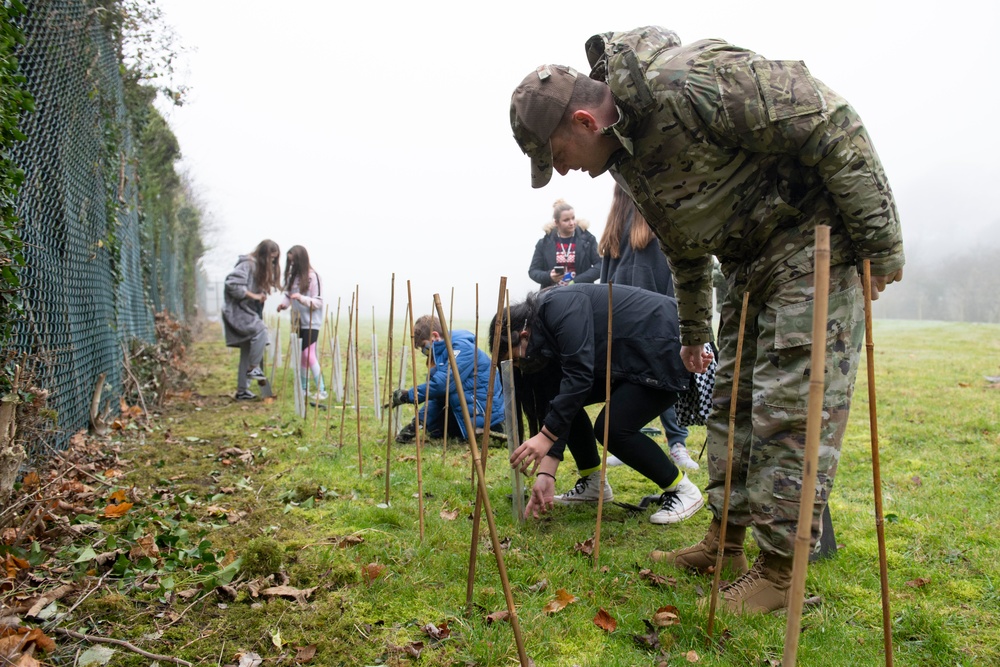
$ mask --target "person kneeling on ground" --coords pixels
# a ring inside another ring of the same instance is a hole
[[[596,441],[604,435],[604,421],[610,405],[608,451],[661,487],[660,509],[649,517],[653,524],[679,523],[696,513],[705,503],[700,492],[672,460],[641,428],[676,402],[678,392],[687,388],[692,375],[682,365],[676,303],[675,299],[631,286],[613,286],[611,377],[611,398],[592,426],[584,406],[604,401],[607,381],[608,313],[608,285],[575,284],[530,294],[524,302],[510,307],[510,325],[501,327],[500,355],[506,359],[508,349],[521,375],[518,399],[528,409],[539,408],[540,431],[519,446],[510,457],[512,467],[537,474],[524,515],[538,518],[556,503],[566,505],[599,500],[601,459]],[[555,475],[567,444],[576,462],[581,477],[573,488],[555,497]],[[614,499],[610,486],[605,482],[603,497],[606,502]]]
[[[448,419],[448,431],[460,434],[464,440],[467,436],[457,385],[450,369],[448,351],[439,320],[432,315],[424,315],[414,323],[414,346],[428,357],[429,371],[428,381],[414,388],[394,390],[390,406],[394,408],[402,404],[425,403],[419,410],[420,419],[426,422],[426,432],[431,437],[442,437],[445,431],[445,420]],[[451,334],[452,347],[471,418],[478,433],[483,429],[489,382],[490,357],[476,346],[474,334],[464,330],[453,330]],[[492,429],[503,431],[504,409],[499,375],[494,378],[490,425]],[[406,444],[415,440],[417,423],[415,418],[400,430],[395,441]]]

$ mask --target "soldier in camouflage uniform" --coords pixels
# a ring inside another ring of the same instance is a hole
[[[881,164],[860,118],[843,98],[814,78],[801,61],[770,61],[753,52],[713,38],[682,46],[675,33],[656,26],[596,35],[585,46],[592,71],[589,78],[568,67],[547,64],[530,73],[512,93],[511,125],[520,148],[531,158],[532,187],[543,187],[555,171],[586,170],[594,177],[608,170],[629,193],[656,233],[672,268],[679,307],[682,359],[690,372],[703,372],[711,358],[702,351],[711,334],[712,254],[718,257],[730,291],[721,311],[720,357],[713,411],[709,419],[709,505],[716,517],[701,543],[665,555],[674,564],[707,574],[716,561],[727,459],[727,426],[743,293],[750,293],[741,369],[727,538],[723,548],[725,565],[744,573],[722,591],[722,607],[737,612],[765,612],[786,607],[802,478],[811,344],[814,227],[819,223],[831,226],[831,268],[823,423],[812,539],[818,541],[821,516],[834,479],[861,350],[864,320],[859,268],[862,258],[871,260],[873,299],[890,283],[901,279],[904,260],[898,213]],[[749,571],[742,546],[749,526],[762,552]]]

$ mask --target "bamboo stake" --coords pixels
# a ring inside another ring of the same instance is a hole
[[[478,281],[475,285],[475,312],[474,345],[476,352],[473,362],[473,402],[472,419],[474,426],[477,422],[478,396],[478,349],[479,305],[479,298]],[[488,440],[485,440],[484,446],[481,450],[481,456],[483,460],[484,470],[487,462],[488,450]],[[475,468],[473,466],[470,472],[470,481],[472,485],[471,491],[474,493],[476,484],[475,479]],[[484,418],[484,432],[488,437],[489,429],[489,421]]]
[[[372,362],[371,366],[373,379],[372,392],[373,390],[373,411],[377,420],[381,423],[382,415],[381,404],[381,398],[379,394],[380,381],[379,380],[379,356],[375,320],[375,308],[373,305],[372,310],[372,323],[371,346]]]
[[[611,377],[612,343],[613,283],[608,281],[607,349],[606,358],[606,382],[605,386],[606,396],[604,410],[604,435],[601,461],[600,478],[595,537],[595,544],[593,555],[594,569],[598,570],[604,489],[606,481],[607,455],[610,419]]]
[[[298,316],[292,308],[289,319],[290,323],[289,348],[288,353],[283,361],[282,367],[281,386],[283,389],[290,359],[293,355],[292,344],[292,333],[294,333],[297,328],[297,324]]]
[[[339,363],[339,322],[341,303],[340,297],[338,297],[336,318],[334,327],[329,340],[330,344],[332,362],[330,376],[330,391],[328,395],[326,432],[329,433],[332,411],[333,399],[335,392],[335,372]],[[336,386],[339,386],[339,381]]]
[[[344,389],[342,399],[342,409],[339,448],[343,449],[344,439],[344,429],[346,421],[346,410],[348,394],[348,373],[344,373]],[[351,303],[348,309],[348,325],[349,325],[347,337],[348,341],[348,346],[350,349],[350,343],[353,327],[353,318],[354,296],[352,293],[351,298]]]
[[[403,389],[406,369],[405,360],[406,359],[407,347],[412,347],[412,345],[407,345],[406,341],[408,336],[412,343],[412,333],[409,332],[408,325],[408,320],[410,311],[408,302],[404,310],[404,327],[401,338],[404,341],[401,346],[401,353],[399,373],[396,385],[396,389]],[[401,425],[399,415],[401,408],[398,406],[392,410],[392,414],[393,429],[398,431]]]
[[[717,600],[719,591],[723,557],[723,547],[726,537],[732,480],[732,464],[734,453],[734,443],[739,381],[740,375],[745,326],[749,299],[749,291],[744,290],[735,356],[734,373],[732,382],[727,443],[727,463],[719,540],[715,569],[711,593],[707,630],[708,639],[712,639]]]
[[[446,368],[445,385],[446,389],[444,409],[443,437],[442,450],[442,459],[445,459],[448,437],[448,430],[450,419],[450,407],[449,409],[450,393],[451,367]],[[449,318],[447,325],[449,331],[452,327],[452,320],[454,300],[454,287],[452,287],[451,292]],[[458,381],[460,381],[460,376],[456,376]]]
[[[386,387],[390,386],[392,374],[393,344],[394,309],[395,287],[395,273],[391,273],[391,288],[389,322],[387,350],[387,358]],[[385,503],[389,505],[390,499],[390,467],[391,445],[393,438],[393,419],[389,416],[386,420],[387,424],[385,467]],[[391,412],[388,408],[386,412]]]
[[[354,360],[356,424],[358,455],[359,476],[363,476],[362,461],[361,422],[360,400],[359,343],[360,313],[359,287],[356,283],[355,294],[355,299],[356,307],[354,312],[355,320],[354,332],[355,336],[354,343]]]
[[[320,393],[320,378],[322,378],[322,350],[323,346],[322,342],[323,338],[322,334],[326,329],[325,325],[328,318],[328,312],[324,312],[324,315],[321,321],[321,325],[320,330],[317,335],[316,348],[317,363],[319,370],[319,375],[316,380],[317,392],[314,408],[314,422],[313,426],[315,430],[318,423],[318,416],[321,402]]]
[[[518,513],[518,523],[522,522],[526,519],[524,515],[523,482],[520,471],[517,467],[512,467],[513,477],[513,482],[512,486],[515,492],[520,489],[522,493],[521,497],[512,500],[512,510],[516,508],[520,510]],[[507,359],[513,360],[510,314],[510,301],[509,290],[504,291],[506,314],[506,320],[507,338],[508,344]],[[520,407],[516,402],[510,402],[516,413],[512,422],[517,424],[517,431],[513,436],[519,439],[523,432],[523,421],[521,420]],[[514,452],[509,450],[508,455]],[[508,435],[508,448],[510,440]]]
[[[429,413],[429,405],[427,391],[429,387],[430,373],[431,365],[435,363],[433,353],[433,343],[427,362],[427,370],[425,383],[424,408],[424,416],[422,424],[418,418],[418,429],[423,429],[425,441],[428,437],[427,432],[427,421]],[[414,400],[418,402],[417,390],[415,385],[415,395]],[[431,314],[434,314],[434,306],[432,302]],[[448,415],[446,410],[445,416],[447,422]],[[414,381],[416,384],[416,377]]]
[[[879,444],[874,366],[874,346],[872,328],[873,319],[872,313],[870,260],[865,259],[863,263],[863,284],[866,340],[868,392],[875,509],[875,518],[879,555],[882,612],[885,659],[885,667],[893,667],[893,651],[885,534],[883,512],[881,475],[880,470]]]
[[[813,324],[811,350],[807,426],[801,495],[793,561],[792,579],[788,595],[789,603],[783,660],[783,667],[795,667],[800,630],[808,559],[811,548],[812,519],[814,512],[816,482],[822,420],[825,372],[826,334],[829,300],[829,268],[830,256],[829,225],[817,225],[815,231]]]
[[[420,430],[417,426],[415,436],[417,463],[418,508],[419,522],[419,533],[420,541],[423,542],[424,536],[424,498],[422,482],[422,447]],[[407,292],[408,298],[407,311],[409,315],[409,324],[411,340],[410,350],[411,356],[412,375],[415,383],[417,377],[416,352],[414,334],[414,323],[412,303],[413,303],[411,285],[407,279]],[[419,424],[419,405],[415,399],[414,404],[414,418]]]
[[[494,325],[494,334],[489,377],[491,391],[489,391],[485,408],[484,423],[488,423],[491,417],[493,393],[492,389],[498,362],[504,300],[506,289],[506,277],[501,277],[498,298],[497,310]],[[466,610],[467,615],[471,615],[473,609],[472,602],[481,520],[482,499],[477,492],[474,509],[472,534],[467,585]],[[482,450],[485,451],[488,447],[489,432],[486,428],[483,435]],[[476,472],[475,457],[473,457],[473,482],[478,484]],[[485,471],[485,460],[480,467]]]
[[[474,437],[474,431],[462,385],[458,382],[457,390],[471,454],[476,464],[479,494],[483,501],[493,548],[505,596],[510,621],[515,637],[521,667],[527,667],[532,664],[525,651],[522,635],[504,561],[503,554],[490,504],[486,482]],[[442,321],[442,327],[449,359],[449,366],[456,377],[460,377],[451,343],[450,330],[443,323],[443,308],[438,294],[434,294],[435,309]]]
[[[303,420],[307,420],[309,393],[309,384],[311,376],[311,367],[304,369],[306,382],[306,386],[303,399]],[[306,344],[302,351],[308,360],[308,351],[312,335],[313,311],[312,305],[310,302],[309,311],[309,327],[307,331]],[[300,352],[300,365],[301,367],[302,355]],[[316,389],[318,390],[318,383]]]

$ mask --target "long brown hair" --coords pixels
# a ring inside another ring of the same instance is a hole
[[[281,274],[279,262],[280,256],[279,246],[272,240],[266,239],[261,241],[251,254],[255,262],[254,280],[258,289],[265,294],[278,289],[280,285]]]
[[[631,216],[632,222],[629,237],[629,245],[635,250],[642,250],[652,241],[656,238],[651,228],[623,188],[616,183],[613,195],[612,204],[604,231],[599,242],[599,253],[603,256],[609,256],[615,259],[619,258],[621,253],[621,241],[625,227]]]
[[[308,292],[310,283],[309,274],[311,267],[308,252],[302,245],[295,245],[288,250],[284,276],[284,291],[291,292],[292,286],[297,282],[298,289],[300,293],[305,294]]]

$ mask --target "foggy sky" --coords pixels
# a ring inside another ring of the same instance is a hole
[[[685,42],[718,36],[774,59],[805,60],[813,75],[846,97],[862,116],[884,164],[901,213],[908,258],[924,261],[977,246],[1000,244],[999,168],[1000,141],[995,114],[1000,105],[993,45],[1000,30],[998,3],[960,2],[726,2],[544,3],[339,3],[288,1],[279,5],[252,0],[158,0],[185,47],[179,82],[193,87],[184,108],[161,106],[181,144],[183,162],[209,212],[211,250],[203,261],[211,280],[223,279],[240,253],[248,252],[263,238],[273,238],[283,249],[304,244],[321,276],[328,304],[342,296],[344,307],[359,284],[362,317],[387,317],[391,274],[396,276],[397,322],[411,279],[417,313],[428,311],[435,291],[447,302],[454,287],[456,318],[473,315],[478,281],[481,314],[495,309],[498,280],[502,274],[515,301],[536,286],[526,275],[533,249],[556,199],[566,199],[599,238],[611,201],[612,178],[573,173],[537,191],[530,188],[528,162],[511,137],[508,112],[511,89],[535,66],[550,61],[589,71],[582,44],[594,33],[658,24],[676,30]]]

